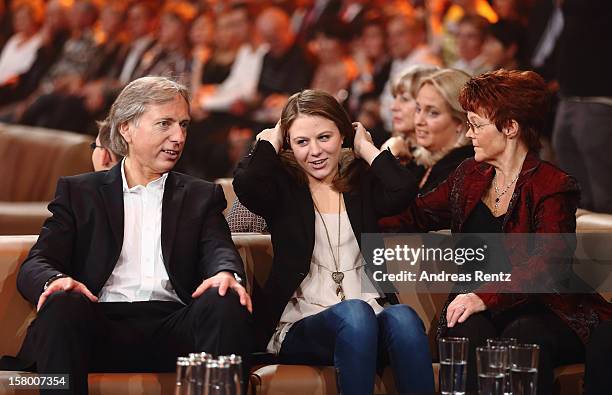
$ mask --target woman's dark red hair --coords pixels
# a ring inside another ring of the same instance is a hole
[[[514,120],[518,123],[520,131],[520,137],[530,150],[537,151],[541,148],[539,133],[543,126],[549,109],[550,94],[546,84],[542,77],[536,73],[531,71],[506,70],[502,69],[485,73],[470,79],[461,90],[459,97],[459,102],[466,111],[475,113],[492,121],[500,131]]]

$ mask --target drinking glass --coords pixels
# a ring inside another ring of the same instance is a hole
[[[469,341],[467,338],[455,337],[449,337],[445,338],[440,338],[438,342],[440,362],[440,390],[443,395],[461,395],[465,394],[466,388],[467,364],[468,348]]]
[[[187,395],[188,388],[187,390],[188,383],[187,370],[190,363],[188,358],[182,357],[178,357],[176,367],[176,374],[175,395]]]
[[[516,346],[518,343],[516,338],[490,338],[486,340],[488,347],[504,347],[508,349],[506,356],[506,363],[505,382],[504,395],[512,395],[510,374],[509,353],[509,346]]]
[[[503,395],[505,387],[505,373],[507,366],[507,362],[508,348],[504,347],[496,347],[478,347],[476,350],[479,395]]]
[[[243,379],[242,364],[242,360],[241,356],[232,354],[227,356],[219,356],[219,360],[225,361],[229,363],[229,371],[228,382],[226,383],[226,387],[229,388],[229,391],[225,391],[239,395],[243,393],[244,384]]]
[[[521,344],[514,346],[510,346],[510,364],[512,395],[535,395],[537,391],[537,382],[539,351],[539,346],[535,344]]]

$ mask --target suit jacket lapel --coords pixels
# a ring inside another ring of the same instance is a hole
[[[116,258],[118,258],[123,244],[124,220],[123,191],[121,172],[121,161],[107,172],[104,182],[99,188],[101,194],[104,202],[108,219],[114,238],[116,245]]]
[[[162,253],[166,270],[170,273],[170,261],[178,223],[179,215],[181,211],[185,193],[185,187],[181,180],[171,171],[167,178],[164,191],[162,206],[161,242],[162,246]]]

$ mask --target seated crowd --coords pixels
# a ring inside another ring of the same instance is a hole
[[[503,63],[493,56],[486,57],[483,47],[490,23],[498,20],[493,8],[481,0],[456,2],[432,1],[426,8],[410,6],[409,2],[355,1],[304,1],[268,2],[264,1],[196,2],[169,0],[100,1],[16,0],[4,11],[0,61],[0,121],[95,134],[95,121],[103,118],[120,89],[134,79],[148,75],[170,76],[187,85],[190,91],[193,117],[189,147],[178,168],[195,176],[211,179],[229,175],[249,142],[261,127],[271,126],[290,95],[306,88],[324,90],[338,99],[355,119],[359,119],[375,133],[375,144],[380,145],[391,131],[391,83],[406,67],[416,64],[448,65],[468,72],[485,71],[513,62],[523,64],[515,48],[512,56]],[[520,28],[506,32],[507,40],[519,46],[524,40]],[[463,32],[463,26],[478,25],[478,32]],[[506,12],[499,1],[496,9],[503,16]],[[515,26],[520,23],[510,18],[505,24]]]
[[[340,393],[371,395],[377,371],[390,365],[399,393],[433,393],[432,355],[420,316],[409,306],[398,303],[397,294],[373,281],[361,234],[425,232],[450,229],[452,233],[575,234],[577,207],[612,212],[610,176],[590,171],[595,163],[606,167],[604,131],[612,108],[612,90],[581,90],[563,72],[548,74],[546,62],[555,62],[555,51],[574,36],[577,22],[594,9],[569,0],[550,6],[548,29],[531,38],[530,21],[541,5],[539,1],[382,1],[190,2],[179,0],[89,1],[13,0],[10,9],[12,32],[0,31],[0,121],[91,133],[94,173],[60,179],[49,217],[16,279],[20,293],[38,309],[18,358],[0,360],[0,368],[71,373],[73,393],[86,393],[88,371],[171,371],[177,356],[194,351],[241,354],[248,372],[252,350],[274,353],[282,364],[335,365]],[[550,269],[556,248],[573,253],[575,238],[544,246],[500,245],[506,267],[515,280],[505,288],[486,283],[452,288],[438,324],[438,335],[469,338],[467,391],[477,390],[475,349],[493,337],[510,337],[540,346],[538,394],[553,393],[553,368],[570,363],[585,363],[585,394],[605,394],[612,352],[612,305],[596,293],[570,294],[559,291]],[[270,232],[274,257],[269,277],[248,294],[242,283],[245,273],[229,232]],[[204,181],[232,175],[237,197],[226,217],[222,187]],[[594,125],[597,147],[574,143],[576,129]],[[560,168],[541,159],[542,142],[549,140],[552,134]],[[531,284],[547,283],[551,292],[532,294]],[[600,5],[595,11],[612,16],[612,6]],[[556,97],[561,102],[556,116],[549,101]]]
[[[535,70],[543,76],[566,110],[555,114],[554,104],[542,129],[546,159],[557,159],[562,168],[577,177],[583,189],[582,207],[598,212],[612,212],[612,181],[599,176],[601,169],[610,169],[610,158],[597,149],[610,142],[608,124],[611,92],[606,70],[611,56],[598,57],[597,43],[606,43],[605,18],[612,16],[612,5],[601,0],[587,6],[576,0],[553,2],[546,0],[463,0],[391,1],[373,0],[197,1],[175,0],[15,0],[0,9],[0,121],[96,134],[95,122],[103,118],[120,89],[134,79],[148,75],[171,76],[189,87],[193,119],[188,148],[178,166],[181,171],[208,180],[229,176],[259,130],[273,125],[290,94],[308,88],[326,91],[338,99],[353,118],[362,122],[373,134],[375,145],[380,146],[393,132],[393,84],[408,67],[415,65],[447,66],[474,75],[499,68]],[[582,142],[576,129],[594,130],[597,144]]]

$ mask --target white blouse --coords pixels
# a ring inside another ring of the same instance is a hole
[[[0,56],[0,84],[4,83],[11,78],[19,75],[29,70],[36,58],[37,52],[42,44],[42,36],[39,32],[24,42],[22,35],[18,33],[12,36],[7,42]]]
[[[307,317],[321,312],[342,301],[336,293],[337,285],[332,278],[332,273],[336,271],[335,263],[331,253],[336,257],[338,249],[338,213],[321,213],[329,232],[329,242],[326,233],[325,227],[318,213],[315,213],[315,243],[309,272],[293,295],[282,313],[281,318],[274,334],[267,345],[267,352],[278,354],[285,336],[295,322]],[[340,214],[340,254],[339,269],[344,275],[342,286],[346,299],[360,299],[368,303],[373,308],[375,315],[384,310],[376,300],[380,295],[366,274],[365,269],[365,262],[362,256],[346,211]]]

